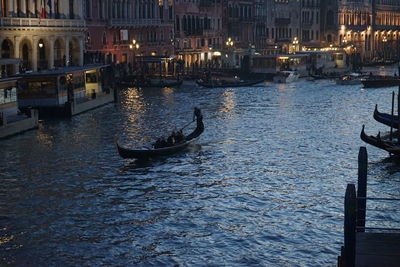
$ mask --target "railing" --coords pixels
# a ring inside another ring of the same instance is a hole
[[[112,19],[111,22],[111,26],[151,26],[164,25],[168,25],[172,23],[168,22],[165,22],[160,19],[133,19],[129,18],[131,19]]]
[[[357,192],[354,184],[348,184],[346,189],[344,207],[345,218],[344,219],[344,245],[341,249],[341,256],[338,257],[338,266],[343,266],[350,267],[355,265],[356,249],[356,232],[365,232],[365,230],[393,231],[400,231],[400,228],[388,227],[366,227],[366,220],[367,200],[372,201],[400,201],[400,199],[394,198],[387,198],[367,197],[367,181],[368,159],[367,151],[365,147],[360,147],[358,158],[358,185]],[[391,212],[398,212],[398,210],[391,210]],[[382,219],[378,221],[382,224]],[[369,215],[371,210],[369,209]]]
[[[0,26],[3,27],[7,26],[18,27],[55,27],[70,28],[85,27],[85,21],[83,20],[71,19],[51,19],[29,18],[19,18],[7,17],[4,17],[0,18]]]

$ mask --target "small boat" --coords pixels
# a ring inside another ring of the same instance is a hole
[[[371,145],[386,151],[390,153],[395,155],[400,156],[400,145],[398,142],[392,141],[386,141],[382,140],[379,132],[376,137],[365,134],[364,130],[365,126],[363,124],[360,136],[360,137],[363,141]]]
[[[179,143],[172,146],[168,146],[160,148],[152,148],[132,149],[121,146],[118,142],[118,140],[114,141],[116,142],[117,151],[122,158],[129,158],[142,159],[142,160],[154,157],[165,155],[170,155],[179,151],[182,151],[197,140],[204,130],[203,117],[199,108],[195,108],[194,115],[196,117],[196,121],[197,125],[193,132],[186,136],[183,141]]]
[[[390,127],[397,128],[398,130],[400,122],[399,117],[400,116],[388,114],[386,113],[382,113],[378,111],[378,105],[376,105],[375,108],[373,116],[375,120],[386,125]]]
[[[280,71],[273,77],[273,81],[277,83],[288,83],[293,82],[298,80],[300,76],[298,72],[294,71]]]
[[[361,84],[361,74],[357,73],[350,73],[352,74],[342,76],[337,79],[336,80],[336,84],[341,85],[356,85]]]
[[[361,79],[362,85],[363,83],[364,88],[373,88],[388,87],[399,86],[400,84],[400,78],[396,76],[383,76],[381,75],[377,76],[369,75],[371,76],[363,79]]]
[[[179,87],[183,84],[183,80],[172,80],[164,79],[156,81],[152,80],[144,80],[128,79],[124,81],[120,81],[121,85],[128,86],[144,88],[155,88],[174,87]]]
[[[263,79],[259,80],[239,80],[235,81],[219,80],[211,80],[210,82],[206,82],[201,79],[197,80],[196,79],[196,83],[201,86],[208,88],[216,88],[235,87],[242,87],[255,85],[263,82],[264,81]]]

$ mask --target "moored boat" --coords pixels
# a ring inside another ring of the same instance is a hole
[[[388,114],[386,113],[382,113],[378,111],[378,105],[376,105],[375,108],[373,116],[375,120],[386,125],[390,127],[397,128],[398,130],[400,122],[399,117],[400,116]]]
[[[216,88],[235,87],[239,87],[250,86],[258,84],[263,82],[264,81],[263,79],[257,80],[239,80],[235,81],[219,80],[212,80],[208,82],[206,82],[200,79],[201,80],[196,80],[196,83],[201,86],[208,88]]]
[[[356,85],[361,84],[361,74],[357,73],[350,73],[352,74],[342,76],[337,79],[336,80],[336,84],[341,85]]]
[[[137,79],[130,80],[128,79],[124,81],[120,81],[121,85],[128,86],[144,88],[155,88],[174,87],[179,87],[183,84],[183,80],[171,80],[167,79],[155,80],[148,79],[150,80],[135,80]]]
[[[367,78],[361,79],[362,85],[363,83],[364,88],[373,88],[386,87],[399,86],[400,84],[400,78],[397,76],[375,76],[371,75],[371,76]]]
[[[116,145],[119,155],[123,158],[146,159],[159,156],[168,155],[178,152],[183,150],[196,141],[203,132],[204,130],[203,117],[199,108],[195,108],[194,115],[196,118],[196,127],[193,132],[186,136],[183,141],[178,143],[174,145],[157,148],[144,148],[132,149],[121,146],[118,142],[116,139]]]
[[[364,130],[365,126],[363,124],[360,136],[360,137],[363,141],[371,145],[386,151],[390,153],[395,155],[400,156],[400,145],[398,142],[390,141],[386,141],[380,138],[380,132],[376,137],[365,134]]]
[[[293,82],[298,80],[300,76],[298,72],[294,71],[279,71],[276,76],[273,77],[273,81],[277,83],[288,83]]]

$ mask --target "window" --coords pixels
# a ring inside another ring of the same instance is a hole
[[[14,102],[18,101],[17,100],[17,91],[16,87],[7,87],[9,88],[0,89],[0,104],[4,104]]]

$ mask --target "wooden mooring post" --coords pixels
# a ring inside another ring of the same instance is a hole
[[[358,157],[358,175],[357,198],[357,232],[365,232],[366,207],[367,187],[367,180],[368,160],[368,156],[366,147],[360,147]]]
[[[357,209],[356,190],[354,184],[348,184],[346,189],[344,207],[345,218],[344,219],[344,248],[343,259],[345,267],[355,267],[356,239],[356,223]]]

